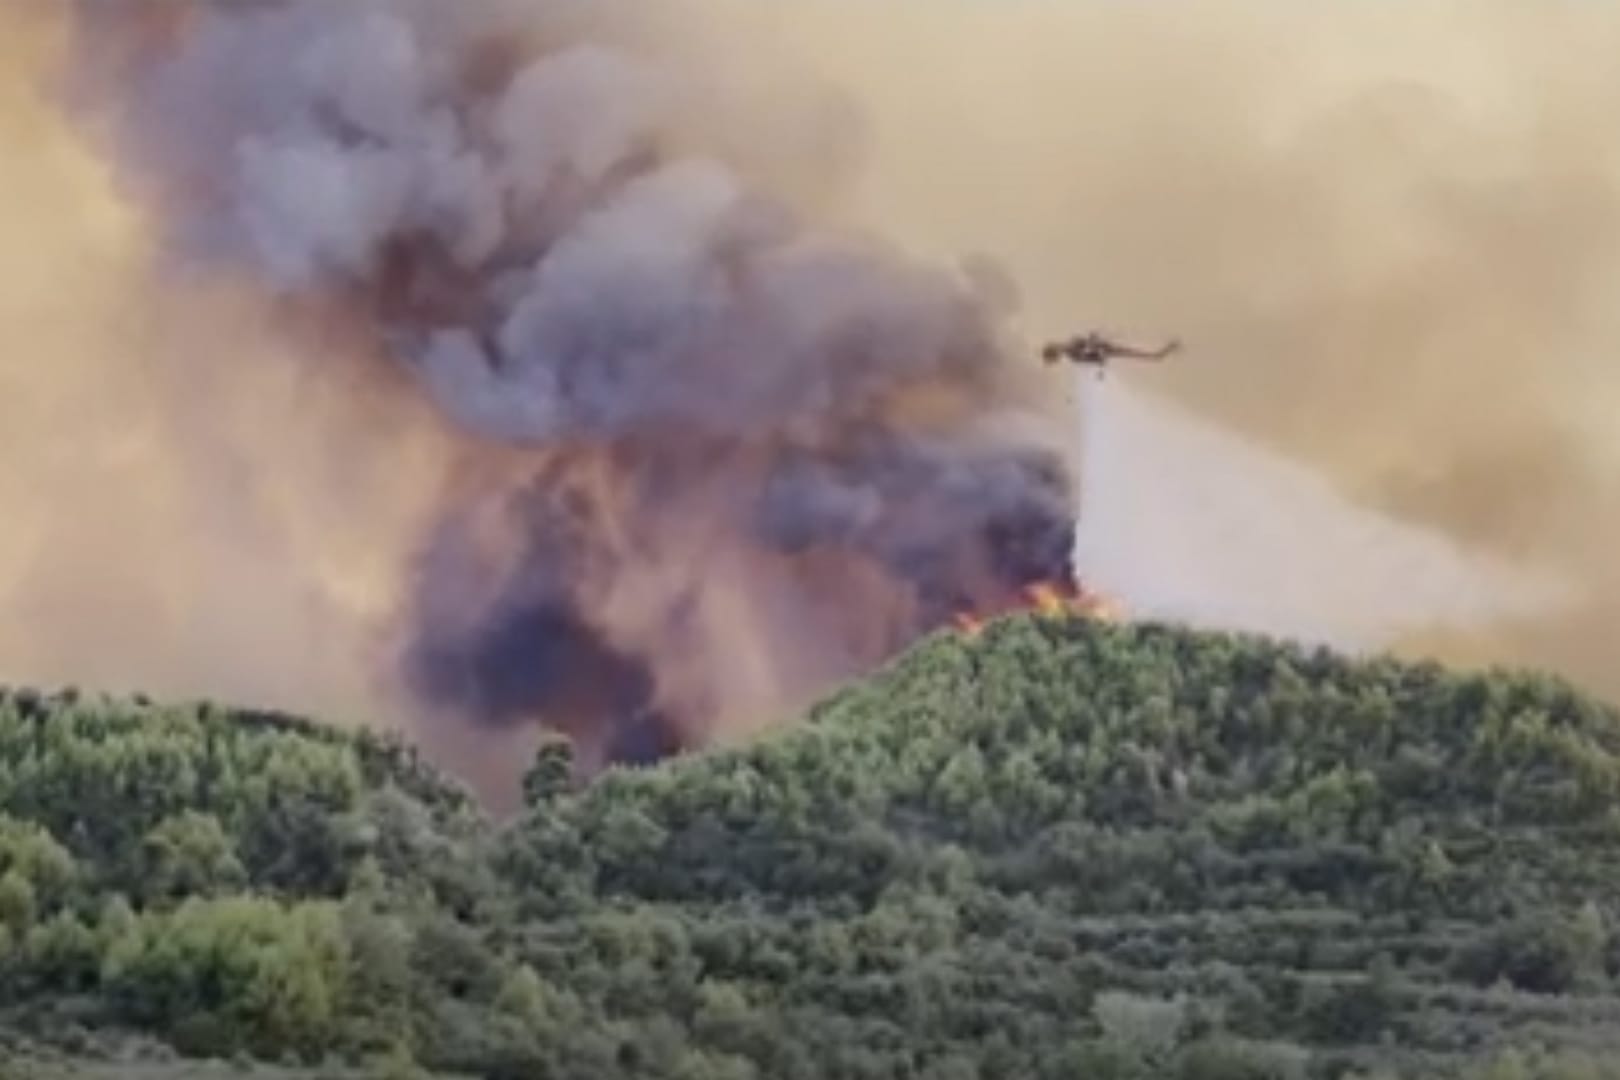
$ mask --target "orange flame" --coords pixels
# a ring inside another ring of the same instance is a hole
[[[956,614],[953,618],[953,623],[958,630],[966,635],[973,636],[982,631],[984,624],[982,620],[971,614],[964,612]]]
[[[1028,612],[1042,618],[1080,617],[1113,623],[1123,618],[1123,610],[1117,601],[1071,581],[1042,581],[1029,584],[1022,589],[1019,600],[1009,606],[990,612],[959,612],[952,618],[955,629],[967,636],[977,636],[991,619],[1019,612]]]

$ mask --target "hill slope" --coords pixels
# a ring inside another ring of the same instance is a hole
[[[551,744],[531,770],[528,814],[498,832],[396,746],[314,730],[110,703],[0,708],[0,919],[10,928],[0,974],[18,1047],[64,1046],[77,1055],[151,1054],[154,1035],[188,1052],[420,1064],[444,1072],[513,1077],[1258,1077],[1384,1070],[1574,1076],[1571,1056],[1620,1050],[1620,954],[1611,931],[1620,891],[1620,716],[1548,678],[1341,659],[1249,639],[1013,617],[974,642],[943,635],[817,708],[805,723],[751,746],[603,776],[579,792],[567,785],[567,747]],[[1560,1049],[1563,1061],[1535,1057],[1538,1042]]]

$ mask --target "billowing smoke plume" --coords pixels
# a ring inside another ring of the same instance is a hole
[[[964,607],[995,604],[1029,581],[1068,576],[1075,506],[1068,472],[1026,393],[1007,377],[1005,319],[1015,298],[992,266],[935,267],[839,224],[828,210],[859,137],[840,99],[776,92],[747,107],[758,73],[728,63],[672,22],[590,4],[414,1],[84,5],[75,106],[118,159],[130,191],[154,213],[173,272],[246,281],[278,299],[290,324],[366,331],[464,439],[461,465],[418,555],[397,649],[406,684],[430,706],[493,725],[548,723],[576,734],[589,754],[642,758],[794,706],[835,679],[871,666]]]

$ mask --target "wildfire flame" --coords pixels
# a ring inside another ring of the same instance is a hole
[[[1072,581],[1040,581],[1023,586],[1013,604],[991,611],[982,612],[962,611],[953,616],[953,626],[966,636],[976,636],[994,619],[1017,613],[1029,612],[1043,618],[1081,617],[1107,622],[1116,622],[1123,618],[1123,609],[1117,601]]]

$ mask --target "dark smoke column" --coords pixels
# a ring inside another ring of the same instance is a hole
[[[424,702],[477,723],[558,725],[598,757],[652,758],[765,712],[776,714],[883,659],[965,607],[994,605],[1026,582],[1067,577],[1075,500],[1061,461],[1030,434],[1034,414],[1006,380],[1003,293],[981,288],[984,276],[919,265],[879,240],[826,228],[804,196],[824,188],[809,163],[848,156],[845,103],[780,93],[761,110],[723,57],[672,41],[673,19],[578,3],[313,0],[309,2],[84,6],[81,108],[102,127],[133,182],[168,228],[176,264],[244,275],[272,294],[362,323],[465,438],[466,473],[423,551],[408,605],[402,671]]]

